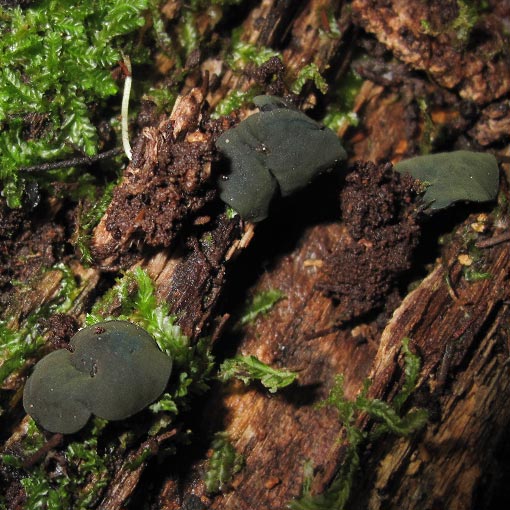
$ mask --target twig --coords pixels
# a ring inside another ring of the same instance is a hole
[[[506,232],[488,239],[483,240],[476,243],[475,246],[478,248],[484,248],[491,247],[495,245],[500,244],[504,242],[510,241],[510,231],[506,231]]]
[[[24,460],[22,465],[24,469],[28,469],[38,462],[51,450],[60,444],[63,440],[63,434],[60,433],[56,433],[40,448],[34,453],[30,456]]]
[[[101,160],[113,157],[123,153],[123,148],[115,148],[92,156],[82,156],[54,162],[50,162],[27,167],[23,167],[18,170],[21,172],[40,172],[71,167],[81,165],[91,165]]]

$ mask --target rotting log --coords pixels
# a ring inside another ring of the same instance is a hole
[[[371,446],[371,455],[363,458],[363,472],[351,501],[353,508],[482,508],[480,496],[489,485],[482,483],[505,428],[510,424],[508,362],[508,292],[509,242],[484,249],[485,269],[492,278],[469,284],[463,277],[457,257],[464,249],[461,232],[476,219],[468,218],[444,250],[445,255],[418,287],[405,298],[390,319],[384,315],[353,327],[341,323],[347,312],[315,288],[321,276],[321,263],[347,235],[341,221],[317,224],[293,233],[294,244],[277,250],[266,273],[250,288],[250,293],[276,286],[287,295],[270,314],[249,327],[238,341],[237,352],[257,355],[263,362],[299,371],[299,384],[270,397],[260,390],[234,383],[223,389],[215,386],[196,427],[206,437],[219,430],[227,430],[236,449],[245,456],[245,465],[225,493],[208,497],[202,484],[206,454],[196,460],[179,480],[177,461],[163,465],[148,500],[155,508],[178,509],[193,496],[215,509],[280,509],[301,492],[304,460],[310,459],[314,467],[313,492],[326,491],[343,460],[342,427],[333,411],[312,406],[326,396],[335,375],[343,372],[347,397],[355,397],[367,376],[372,380],[371,396],[391,400],[402,383],[401,340],[407,336],[424,362],[413,405],[428,408],[431,418],[425,430],[409,440],[384,437]],[[455,58],[456,68],[434,68],[432,73],[443,88],[420,77],[421,89],[403,78],[406,86],[396,90],[402,84],[365,81],[356,108],[363,120],[351,143],[356,158],[395,160],[418,149],[426,130],[416,102],[422,92],[444,96],[437,109],[443,113],[443,127],[460,129],[447,114],[458,106],[459,98],[451,88],[462,82],[462,97],[485,105],[471,135],[482,144],[501,140],[508,117],[498,109],[496,124],[490,109],[508,89],[506,81],[477,90],[481,75],[495,76],[507,60],[480,67],[479,55],[460,55],[450,39],[429,42],[439,36],[424,34],[427,51],[448,47]],[[146,267],[157,283],[158,295],[170,303],[185,333],[195,339],[215,321],[219,300],[237,264],[244,264],[239,244],[242,233],[238,221],[219,216],[212,219],[205,231],[213,237],[213,244],[203,245],[197,230],[188,230],[178,246],[155,251],[148,257],[142,250],[124,260]],[[263,0],[247,17],[242,30],[247,40],[272,47],[289,40],[283,51],[288,74],[313,61],[324,71],[332,60],[338,62],[342,45],[350,42],[352,22],[336,1],[313,0],[301,4]],[[415,56],[427,52],[411,37],[401,38],[400,20],[373,13],[376,8],[360,0],[353,3],[356,24],[368,30],[412,68],[424,69],[426,61]],[[99,507],[111,510],[125,507],[131,496],[136,503],[138,494],[147,494],[149,483],[142,478],[147,461],[132,471],[125,468],[147,445],[141,444],[138,450],[125,453]],[[141,170],[152,172],[170,125],[166,121],[141,135],[142,156],[127,169],[127,177]],[[207,94],[208,104],[215,105],[231,90],[247,88],[253,77],[228,71],[219,86]],[[75,273],[88,284],[72,314],[80,318],[102,275],[101,269],[84,270],[75,264]],[[108,257],[124,247],[113,242],[105,226],[107,216],[95,232],[96,246],[108,246]],[[185,136],[196,127],[197,108],[176,114]],[[342,38],[325,36],[329,11],[342,20]],[[34,293],[24,302],[25,312],[38,306],[45,295]],[[202,84],[194,83],[196,89],[184,91],[182,98],[202,104],[196,97]],[[22,422],[10,441],[18,441],[27,423]],[[287,233],[294,229],[283,223],[274,231]],[[423,2],[405,3],[418,9],[428,9]],[[481,72],[466,77],[461,74],[475,68]],[[372,422],[362,418],[359,426],[370,427]],[[10,388],[20,387],[20,380],[12,382]]]
[[[387,395],[391,380],[396,378],[396,359],[398,355],[401,335],[410,336],[424,363],[419,386],[427,396],[433,418],[423,435],[412,442],[395,441],[393,447],[381,457],[381,464],[375,471],[373,490],[358,501],[358,508],[470,508],[483,507],[480,491],[483,474],[488,472],[510,417],[507,404],[510,388],[508,374],[508,330],[505,325],[508,320],[508,287],[510,250],[508,246],[493,248],[486,254],[491,278],[477,283],[468,283],[460,276],[459,266],[450,272],[456,297],[449,289],[446,280],[449,270],[439,265],[415,291],[408,295],[383,332],[380,347],[374,362],[370,377],[374,382],[370,392],[375,396]],[[397,484],[394,473],[401,473]]]
[[[252,292],[275,287],[284,291],[287,297],[267,316],[248,329],[241,339],[237,352],[255,355],[266,363],[299,371],[299,386],[271,397],[263,392],[237,384],[224,391],[214,394],[204,413],[203,423],[216,427],[219,414],[237,450],[245,456],[245,468],[234,478],[232,490],[215,498],[211,507],[220,509],[283,508],[293,498],[299,496],[303,480],[303,462],[310,459],[314,467],[313,489],[319,493],[327,488],[342,460],[341,427],[332,411],[314,408],[313,403],[325,397],[335,375],[344,373],[346,394],[352,398],[359,392],[366,376],[372,381],[370,396],[391,400],[402,383],[403,361],[401,353],[402,338],[410,336],[412,349],[420,355],[424,364],[412,405],[428,408],[430,420],[425,430],[410,440],[387,437],[372,445],[351,503],[356,508],[476,508],[484,473],[492,462],[502,434],[510,420],[507,402],[510,390],[508,375],[508,275],[510,244],[493,247],[486,254],[486,269],[493,277],[476,283],[465,282],[458,264],[450,270],[439,263],[417,288],[406,297],[384,329],[374,323],[365,325],[365,340],[360,325],[313,337],[315,332],[326,330],[342,316],[342,311],[313,288],[321,271],[306,261],[326,258],[329,246],[341,239],[340,228],[316,226],[305,233],[298,247],[261,278]],[[460,236],[451,244],[453,262],[463,249]],[[172,508],[171,502],[161,501],[163,508]],[[194,484],[186,489],[192,492],[198,490]],[[449,272],[452,288],[448,286],[446,277]],[[364,427],[372,425],[363,419]]]

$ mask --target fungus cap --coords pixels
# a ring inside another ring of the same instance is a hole
[[[395,169],[402,173],[407,173],[426,184],[426,188],[423,195],[423,200],[427,207],[427,211],[431,213],[449,206],[460,201],[484,202],[496,199],[499,187],[499,170],[496,158],[492,154],[461,150],[452,152],[432,154],[414,157],[400,162],[395,165]]]
[[[70,358],[72,354],[68,350],[60,349],[49,354],[40,360],[25,385],[23,397],[23,405],[26,412],[38,423],[47,430],[67,434],[76,432],[85,426],[90,417],[88,400],[89,394],[85,391],[88,375],[76,371],[72,365]]]
[[[154,339],[143,329],[127,321],[114,320],[99,323],[82,329],[71,339],[70,346],[71,352],[63,349],[50,353],[37,364],[25,387],[23,399],[24,408],[42,427],[52,432],[71,433],[76,432],[84,426],[92,414],[108,420],[119,420],[132,416],[154,401],[165,390],[171,371],[172,359],[160,351]]]
[[[257,151],[265,149],[247,126],[239,131],[235,128],[228,131],[217,140],[217,147],[228,156],[231,167],[229,173],[220,182],[220,198],[247,220],[256,222],[265,219],[268,215],[271,202],[277,194],[278,184],[274,176],[266,169],[264,160]]]
[[[277,194],[287,196],[305,187],[319,174],[346,158],[346,153],[337,135],[328,128],[322,126],[301,112],[287,107],[283,99],[272,96],[257,96],[254,101],[261,111],[252,115],[233,128],[225,132],[218,138],[216,145],[229,162],[230,172],[219,182],[220,198],[234,209],[245,219],[255,222],[263,220],[268,216],[270,204]]]

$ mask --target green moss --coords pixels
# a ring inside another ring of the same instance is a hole
[[[288,506],[293,510],[344,510],[349,499],[353,483],[355,478],[358,473],[360,465],[360,454],[357,447],[349,446],[346,449],[343,463],[339,471],[330,486],[323,494],[317,495],[312,495],[310,488],[313,480],[313,471],[309,466],[305,473],[305,478],[301,497],[290,502]]]
[[[445,26],[434,27],[429,20],[421,19],[420,23],[423,33],[435,37],[445,33],[453,34],[460,47],[464,47],[469,41],[472,30],[478,21],[481,14],[489,7],[488,2],[484,1],[468,0],[457,0],[458,14],[456,18]]]
[[[82,441],[73,441],[64,449],[63,453],[66,469],[58,469],[51,473],[43,463],[26,469],[22,468],[22,460],[28,457],[43,445],[44,438],[31,419],[29,423],[27,434],[20,444],[22,450],[18,456],[10,455],[1,455],[1,462],[19,472],[26,499],[23,508],[30,510],[42,509],[49,510],[84,510],[93,507],[97,502],[103,489],[107,485],[110,478],[109,461],[110,456],[108,452],[98,450],[98,436],[106,424],[104,420],[96,419],[91,429],[89,437]]]
[[[135,470],[139,467],[153,455],[152,449],[148,447],[146,447],[137,458],[132,461],[127,463],[126,466],[130,471],[134,471]]]
[[[232,378],[236,378],[242,380],[245,384],[249,384],[253,381],[257,380],[272,393],[293,383],[297,377],[297,373],[280,369],[275,369],[263,363],[254,356],[238,356],[226,360],[222,363],[218,377],[220,381],[226,381]]]
[[[211,445],[213,452],[209,460],[205,477],[205,482],[207,493],[214,493],[222,491],[227,488],[233,477],[236,473],[240,471],[244,463],[243,455],[238,454],[230,442],[227,434],[223,432],[215,433],[214,439]]]
[[[178,95],[177,91],[170,86],[165,86],[160,88],[150,88],[148,92],[143,96],[143,99],[149,100],[155,103],[158,113],[171,113],[172,110]]]
[[[332,39],[337,39],[341,38],[342,34],[340,30],[338,22],[336,18],[332,9],[326,8],[323,11],[328,22],[328,30],[321,30],[321,34],[323,34]]]
[[[352,126],[356,127],[359,123],[359,118],[355,112],[345,112],[335,108],[336,107],[332,106],[327,108],[327,113],[323,120],[323,124],[329,128],[336,132],[341,129],[344,129],[348,126]]]
[[[159,302],[156,296],[154,283],[147,273],[140,268],[137,268],[134,273],[138,289],[134,301],[134,310],[130,318],[135,322],[137,322],[153,336],[158,344],[161,350],[173,358],[177,363],[182,362],[188,359],[189,341],[187,337],[183,335],[179,326],[175,324],[177,317],[171,314],[168,305],[164,302]]]
[[[243,32],[242,26],[232,31],[232,42],[226,58],[227,64],[235,71],[242,71],[249,65],[259,66],[263,64],[273,57],[278,57],[282,59],[281,54],[277,51],[267,47],[250,43],[241,40],[241,36]]]
[[[290,87],[292,92],[296,94],[300,94],[304,86],[308,81],[312,81],[317,88],[322,94],[326,94],[328,90],[328,85],[327,83],[321,74],[316,64],[312,63],[301,68],[294,82]]]
[[[427,34],[431,33],[432,29],[431,25],[429,21],[425,19],[421,19],[420,21],[420,25],[424,33]]]
[[[260,292],[254,296],[252,300],[247,304],[239,321],[242,326],[253,322],[260,315],[268,313],[276,304],[276,303],[285,298],[285,294],[278,289],[269,289],[269,290]]]
[[[467,43],[471,32],[479,17],[478,9],[468,1],[464,0],[457,0],[457,4],[459,9],[459,13],[457,17],[451,25],[451,30],[455,32],[457,39],[462,43]]]
[[[227,218],[228,219],[232,219],[239,215],[238,214],[234,209],[228,206],[227,205],[225,213]]]
[[[183,61],[189,56],[191,52],[203,46],[210,31],[222,18],[225,11],[231,6],[241,4],[243,0],[215,0],[211,1],[199,0],[192,0],[184,3],[178,16],[179,22],[176,28],[177,37],[181,55]],[[204,18],[208,18],[209,26],[209,30],[203,30],[204,24]]]
[[[467,254],[471,262],[470,265],[462,265],[462,274],[466,281],[471,282],[475,282],[492,278],[492,274],[486,271],[487,263],[484,250],[476,246],[480,236],[470,225],[464,227],[462,234],[463,248],[463,253]],[[506,205],[503,205],[503,210],[506,210]],[[499,204],[496,210],[498,210],[501,206]]]
[[[356,98],[363,82],[362,78],[352,70],[350,70],[335,87],[332,99],[329,103],[326,110],[326,114],[323,120],[324,124],[335,132],[348,126],[357,126],[359,122],[358,116],[353,110]]]
[[[166,30],[164,22],[160,12],[160,0],[149,0],[149,9],[151,14],[155,39],[156,43],[161,50],[169,56],[175,57],[175,47],[171,37]],[[183,66],[178,61],[179,67]]]
[[[405,338],[402,343],[405,360],[405,379],[401,390],[391,405],[378,399],[369,399],[367,395],[371,383],[366,380],[362,390],[353,402],[347,399],[344,392],[343,376],[338,375],[327,399],[319,404],[319,407],[332,407],[338,412],[339,418],[344,427],[345,433],[345,456],[339,471],[328,489],[320,495],[312,495],[310,490],[313,473],[309,465],[306,473],[301,497],[291,502],[289,507],[294,510],[344,510],[349,500],[353,484],[360,467],[361,452],[367,443],[374,440],[385,432],[391,432],[399,436],[408,436],[425,425],[428,415],[424,409],[414,409],[402,414],[400,410],[414,390],[422,366],[418,356],[414,355],[409,348],[410,339]],[[369,417],[378,422],[371,432],[359,429],[356,425],[357,420],[361,413],[366,413]]]
[[[491,278],[492,276],[486,269],[487,264],[484,255],[484,251],[476,246],[479,236],[476,232],[472,230],[470,226],[467,226],[463,235],[464,246],[464,250],[471,262],[470,265],[462,265],[462,274],[466,281],[473,282]]]
[[[212,116],[214,118],[218,118],[223,115],[228,115],[233,111],[242,107],[253,101],[253,99],[259,92],[256,87],[253,87],[245,92],[237,90],[230,91],[217,105]]]
[[[474,282],[478,281],[492,278],[492,274],[488,272],[484,272],[478,271],[476,269],[468,267],[469,268],[463,268],[463,275],[466,281],[470,282]]]
[[[303,464],[303,480],[301,492],[303,496],[307,495],[307,497],[311,495],[311,490],[313,482],[313,478],[314,472],[313,463],[310,459],[306,459]]]
[[[225,382],[233,378],[240,379],[245,384],[249,384],[254,381],[258,381],[272,393],[291,384],[296,380],[297,374],[286,370],[276,369],[269,366],[262,362],[254,356],[235,356],[236,357],[224,361],[221,365],[218,375],[218,379]],[[235,330],[254,322],[256,318],[269,312],[280,300],[285,298],[285,294],[278,289],[271,289],[258,293],[246,304],[241,316],[234,327]]]
[[[164,412],[169,413],[176,415],[178,414],[178,407],[176,402],[173,396],[169,393],[165,393],[158,399],[159,400],[150,406],[149,405],[150,410],[154,413]]]
[[[71,309],[80,289],[72,273],[68,267],[62,264],[58,264],[50,270],[57,270],[62,272],[62,278],[58,291],[50,301],[29,315],[18,329],[11,327],[7,318],[0,319],[0,382],[4,381],[9,375],[23,366],[27,358],[32,355],[44,344],[45,340],[37,325],[40,320],[56,313],[66,313]]]
[[[435,141],[439,133],[439,128],[434,123],[429,112],[429,106],[426,99],[422,97],[417,100],[418,105],[423,122],[423,128],[420,140],[420,154],[423,155],[430,154],[432,150]]]
[[[181,42],[185,50],[186,55],[188,55],[194,50],[198,48],[200,40],[200,35],[197,28],[196,21],[195,12],[187,10],[183,13],[181,20],[181,24],[179,33]]]
[[[159,303],[156,297],[154,284],[148,274],[142,268],[137,268],[117,281],[116,285],[105,294],[102,299],[97,302],[86,319],[87,326],[101,321],[113,319],[128,320],[140,325],[154,337],[161,350],[174,358],[186,358],[181,352],[186,350],[189,342],[186,336],[182,335],[180,328],[175,323],[176,317],[170,314],[167,303]],[[120,313],[117,317],[106,316],[100,311],[109,307],[116,299],[120,308]]]
[[[411,351],[409,347],[410,339],[407,337],[402,340],[402,351],[404,355],[404,361],[405,365],[404,370],[404,377],[405,375],[403,386],[393,400],[392,405],[393,409],[398,413],[409,398],[415,389],[420,372],[421,366],[421,360],[419,356]]]
[[[77,229],[73,243],[79,251],[81,255],[81,259],[84,264],[90,264],[92,261],[92,256],[90,250],[90,242],[93,230],[100,220],[106,211],[112,199],[114,189],[119,181],[112,181],[106,185],[102,191],[102,195],[98,200],[94,197],[88,200],[88,207],[79,209],[77,220]],[[81,190],[85,189],[82,185]],[[94,191],[97,189],[94,186]]]
[[[242,72],[247,66],[252,65],[259,66],[265,63],[272,57],[281,57],[280,53],[267,47],[255,45],[241,40],[242,27],[233,30],[231,45],[226,52],[225,61],[234,72]],[[213,118],[217,118],[223,115],[228,115],[233,111],[243,107],[252,102],[254,97],[258,95],[262,92],[258,86],[252,85],[247,91],[235,90],[229,92],[217,105],[213,113]]]
[[[118,86],[110,72],[120,59],[122,50],[128,53],[132,50],[128,37],[145,23],[143,13],[147,7],[147,0],[113,0],[76,3],[69,0],[40,0],[27,9],[0,7],[0,31],[3,35],[0,41],[0,120],[3,132],[0,142],[0,178],[4,184],[4,193],[11,207],[20,206],[24,182],[17,172],[18,168],[62,157],[78,149],[89,156],[98,152],[98,135],[93,119],[95,108],[118,91]]]

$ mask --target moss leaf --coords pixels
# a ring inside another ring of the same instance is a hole
[[[259,360],[254,356],[237,356],[234,358],[225,360],[221,366],[219,376],[219,380],[226,381],[234,377],[242,380],[245,384],[249,384],[252,380],[260,380],[261,384],[267,388],[271,393],[275,393],[279,389],[287,386],[293,383],[297,377],[297,373],[285,370],[280,370],[272,368]]]

